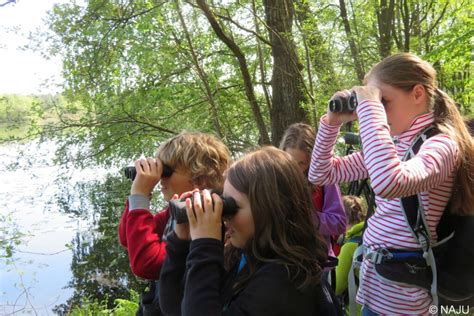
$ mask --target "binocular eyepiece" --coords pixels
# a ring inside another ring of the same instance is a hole
[[[188,223],[188,219],[186,211],[186,205],[185,201],[187,197],[179,200],[171,200],[169,203],[169,209],[171,218],[175,219],[177,224]],[[235,201],[232,197],[224,197],[221,195],[219,195],[223,202],[223,206],[222,217],[229,217],[235,215],[238,210],[237,205]],[[194,203],[193,205],[194,199],[191,195],[191,201],[194,209]]]
[[[134,181],[135,178],[137,173],[136,168],[133,166],[128,166],[123,169],[124,173],[126,177],[127,178],[133,181]],[[167,165],[163,164],[163,171],[161,177],[170,177],[174,171],[172,168]]]
[[[348,97],[337,96],[330,100],[329,105],[329,110],[332,112],[343,112],[348,113],[353,112],[356,108],[358,104],[357,97],[355,91],[352,91],[351,95]]]

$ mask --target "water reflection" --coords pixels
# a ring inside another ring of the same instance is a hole
[[[52,164],[53,152],[54,148],[51,143],[38,147],[36,141],[25,145],[9,144],[0,147],[0,170],[1,178],[0,189],[2,216],[0,231],[4,234],[0,238],[5,241],[0,249],[1,281],[0,314],[12,313],[23,314],[36,312],[42,315],[51,314],[52,307],[59,302],[64,301],[71,292],[62,289],[71,275],[68,264],[71,253],[65,245],[71,238],[75,231],[80,230],[81,221],[60,214],[57,208],[50,203],[57,189],[57,185],[54,181],[59,169]]]
[[[76,306],[82,302],[85,297],[102,300],[108,297],[109,308],[111,307],[115,298],[128,298],[130,289],[139,290],[143,287],[131,273],[126,252],[118,243],[117,230],[124,203],[124,198],[129,190],[130,183],[121,176],[117,177],[109,176],[103,182],[95,181],[77,186],[75,191],[82,198],[86,197],[89,203],[89,208],[71,208],[68,200],[63,198],[69,194],[62,194],[63,199],[59,199],[59,204],[62,209],[80,216],[88,215],[95,229],[78,233],[72,242],[73,252],[71,265],[72,279],[68,284],[74,291],[73,295],[66,303],[56,307],[55,312],[65,312],[72,306]]]
[[[65,314],[74,306],[80,305],[86,297],[102,299],[107,295],[111,306],[115,297],[128,297],[128,289],[138,289],[142,287],[131,273],[129,268],[125,250],[118,245],[117,228],[125,197],[129,189],[130,183],[118,175],[108,176],[106,170],[100,169],[75,170],[71,168],[61,168],[53,164],[55,144],[49,141],[40,145],[36,142],[23,145],[8,144],[0,146],[0,173],[2,180],[0,184],[0,283],[0,314],[27,314],[50,315],[54,312],[58,314]]]

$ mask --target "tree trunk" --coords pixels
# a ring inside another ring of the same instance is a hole
[[[298,57],[296,47],[293,40],[292,29],[294,14],[293,2],[290,0],[264,0],[266,22],[269,29],[269,36],[272,47],[273,66],[272,81],[272,108],[270,112],[271,123],[272,141],[273,145],[278,145],[285,130],[289,125],[296,122],[307,121],[307,112],[302,108],[302,103],[305,99],[301,72],[303,67]]]
[[[351,52],[352,57],[353,59],[356,72],[359,82],[363,82],[365,74],[356,43],[352,34],[351,28],[348,17],[345,2],[344,0],[339,0],[340,10],[341,16]]]
[[[395,0],[380,0],[380,7],[376,8],[376,12],[378,25],[379,37],[379,53],[382,58],[389,56],[391,54],[392,40],[391,31],[392,33],[392,23],[394,18],[394,14]]]
[[[402,51],[403,49],[402,42],[403,38],[401,28],[402,30],[402,8],[401,10],[402,4],[400,0],[396,2],[396,3],[394,15],[394,19],[392,25],[392,35],[396,46],[398,51]]]
[[[412,23],[410,17],[411,16],[409,7],[408,2],[408,0],[403,0],[402,3],[403,21],[404,29],[403,27],[404,41],[403,48],[405,52],[409,52],[410,48],[410,43],[411,25]]]

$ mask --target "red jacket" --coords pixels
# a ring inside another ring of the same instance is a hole
[[[132,272],[139,277],[150,280],[155,280],[159,278],[161,268],[166,256],[165,243],[162,239],[163,233],[169,218],[169,210],[165,209],[152,216],[149,210],[143,209],[129,211],[129,204],[127,199],[124,211],[122,215],[119,227],[119,237],[121,245],[128,250],[130,264]]]

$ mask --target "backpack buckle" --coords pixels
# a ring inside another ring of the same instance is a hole
[[[424,228],[425,227],[419,226],[414,230],[414,231],[423,251],[426,253],[430,247],[430,241],[427,235],[425,234],[427,233]]]
[[[379,264],[385,261],[385,260],[389,260],[393,258],[393,254],[387,249],[385,248],[381,248],[376,250],[372,250],[372,249],[366,247],[365,249],[364,247],[364,259],[365,259],[375,264]]]

